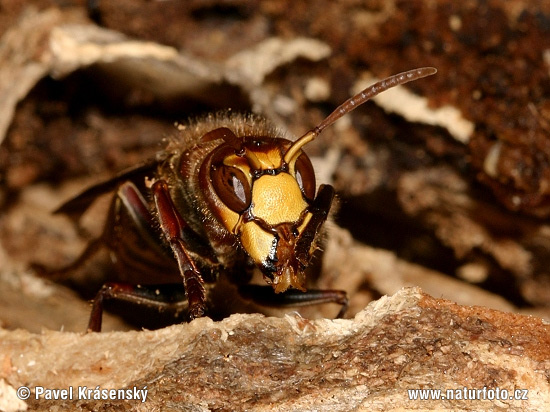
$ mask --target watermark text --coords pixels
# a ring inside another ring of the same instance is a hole
[[[144,403],[147,399],[148,391],[147,386],[140,388],[136,387],[124,389],[106,389],[99,386],[94,387],[82,386],[74,387],[70,386],[66,388],[47,388],[40,386],[32,388],[25,386],[21,386],[16,391],[18,399],[25,400],[32,398],[38,400],[42,399],[49,400],[138,400]]]

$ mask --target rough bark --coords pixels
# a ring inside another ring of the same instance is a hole
[[[1,377],[8,384],[3,399],[15,399],[14,389],[21,385],[59,389],[74,388],[74,399],[66,401],[44,399],[33,391],[27,406],[36,410],[55,408],[66,410],[243,410],[266,411],[433,410],[543,410],[550,401],[549,327],[540,320],[476,307],[464,307],[423,294],[418,288],[409,288],[374,302],[350,320],[308,320],[294,314],[281,318],[267,318],[260,315],[234,315],[218,323],[205,318],[155,331],[114,332],[98,334],[83,334],[47,331],[37,335],[21,330],[13,332],[0,331]],[[519,389],[528,389],[525,400],[456,399],[419,401],[409,399],[408,389],[452,389],[457,397],[464,396],[464,388],[486,390],[498,388],[500,398]],[[95,400],[77,392],[77,387],[93,389],[147,389],[147,400]]]

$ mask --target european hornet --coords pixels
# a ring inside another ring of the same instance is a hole
[[[346,292],[338,290],[307,290],[305,273],[322,233],[322,227],[328,216],[335,194],[333,186],[321,184],[317,189],[312,163],[302,149],[335,121],[376,95],[392,87],[434,74],[437,69],[425,67],[394,75],[372,85],[343,103],[318,125],[293,142],[284,138],[265,119],[253,116],[224,114],[212,115],[186,126],[177,138],[154,160],[125,171],[111,179],[91,187],[57,209],[56,213],[80,216],[98,196],[115,190],[102,236],[90,242],[75,263],[51,273],[68,273],[83,264],[102,247],[107,247],[120,269],[120,282],[105,283],[95,297],[87,331],[101,331],[103,303],[106,299],[116,299],[161,308],[187,309],[189,319],[201,317],[207,312],[208,284],[216,283],[222,273],[238,286],[239,293],[256,303],[274,306],[297,306],[332,302],[342,305],[337,317],[343,317],[348,305]],[[251,285],[251,269],[255,266],[260,270],[267,285]]]

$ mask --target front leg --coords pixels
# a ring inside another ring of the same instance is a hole
[[[165,183],[160,182],[153,186],[153,194],[158,214],[158,218],[163,234],[166,238],[176,258],[179,270],[183,277],[183,284],[147,285],[137,285],[121,282],[111,282],[104,285],[95,296],[88,326],[88,332],[97,332],[101,330],[103,308],[105,300],[119,300],[161,309],[173,309],[179,312],[187,306],[190,318],[201,317],[205,311],[205,292],[202,278],[193,261],[186,251],[186,242],[196,242],[195,247],[206,248],[197,243],[196,235],[188,227],[175,208]],[[159,258],[164,260],[170,257],[163,254],[154,238],[154,217],[149,211],[147,204],[133,183],[126,182],[118,189],[117,198],[113,204],[109,219],[102,237],[107,241],[111,238],[115,217],[122,214],[129,216],[133,225],[147,246],[154,249]],[[134,247],[134,241],[130,243],[126,237],[122,237],[118,242],[125,242],[125,247]],[[166,262],[156,259],[151,262],[153,269]],[[146,253],[142,249],[141,253],[132,254],[134,258],[143,258]],[[146,261],[145,267],[149,267]]]
[[[183,238],[183,234],[187,225],[176,208],[170,194],[167,183],[163,180],[158,180],[152,185],[153,196],[157,211],[161,229],[176,258],[180,272],[183,278],[183,282],[187,297],[189,306],[189,315],[191,319],[202,317],[206,310],[206,294],[204,286],[204,281],[197,267],[188,253]]]
[[[311,289],[304,292],[295,289],[291,289],[279,294],[274,293],[273,288],[268,286],[248,284],[239,286],[239,293],[243,298],[263,306],[278,307],[297,307],[322,304],[327,303],[334,303],[341,306],[336,318],[342,318],[347,310],[349,305],[348,297],[346,292],[341,290],[325,290]]]

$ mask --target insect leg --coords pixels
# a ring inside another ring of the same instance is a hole
[[[203,316],[206,310],[206,295],[204,285],[204,281],[197,267],[187,251],[184,239],[184,231],[187,225],[176,208],[170,194],[167,183],[163,180],[157,180],[152,187],[153,195],[158,214],[161,229],[165,236],[176,258],[183,281],[189,304],[189,315],[191,319],[197,318]]]
[[[92,309],[87,329],[87,332],[100,332],[102,325],[103,304],[105,300],[109,300],[113,299],[125,301],[157,308],[160,310],[171,308],[183,307],[186,303],[186,299],[184,287],[181,283],[175,284],[153,285],[133,285],[126,283],[118,283],[110,282],[103,285],[94,298]]]
[[[335,194],[334,188],[330,185],[320,185],[317,195],[312,205],[309,207],[312,217],[308,223],[296,245],[296,256],[303,264],[307,264],[310,254],[310,248],[320,230],[322,225],[327,219]]]
[[[102,236],[110,247],[118,252],[118,258],[123,261],[126,266],[131,267],[140,261],[145,268],[157,268],[167,270],[165,263],[167,257],[171,256],[170,251],[164,250],[159,238],[160,233],[156,229],[158,225],[150,211],[150,206],[134,183],[127,181],[118,188],[113,210],[113,223],[106,227]],[[128,230],[116,230],[117,225],[123,228],[131,226],[137,233],[137,238],[131,235]],[[150,271],[145,269],[144,272]]]
[[[239,288],[239,294],[244,298],[264,306],[281,307],[296,307],[305,306],[328,303],[335,303],[341,305],[341,308],[337,315],[337,319],[343,317],[348,308],[349,303],[346,292],[341,290],[319,290],[311,289],[304,292],[298,290],[290,289],[283,293],[276,294],[271,286],[251,285],[241,285]]]

